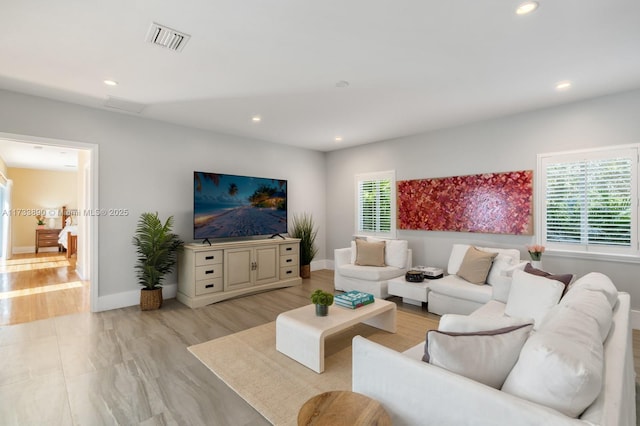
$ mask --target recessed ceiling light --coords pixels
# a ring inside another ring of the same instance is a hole
[[[340,136],[337,136],[333,139],[337,142],[340,142],[344,139]]]
[[[565,80],[566,81],[561,81],[557,83],[556,82],[555,89],[559,91],[568,90],[572,85],[571,81]]]
[[[252,122],[259,123],[257,122],[261,122],[261,116],[257,115],[256,115],[252,117]]]
[[[527,1],[521,4],[520,4],[516,10],[516,14],[519,15],[525,15],[530,13],[534,11],[538,8],[539,4],[535,1]]]
[[[119,83],[113,80],[108,79],[103,81],[105,85],[112,86],[117,86],[118,84]]]

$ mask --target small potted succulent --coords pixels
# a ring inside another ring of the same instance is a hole
[[[333,304],[334,298],[333,294],[325,292],[320,289],[316,289],[311,295],[311,299],[312,303],[316,305],[316,316],[328,316],[328,307]]]

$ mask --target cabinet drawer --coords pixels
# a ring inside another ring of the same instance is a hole
[[[299,266],[295,265],[297,266],[285,267],[280,268],[280,274],[279,279],[281,280],[289,278],[294,278],[299,276]]]
[[[59,245],[57,239],[55,240],[48,240],[42,241],[41,239],[38,243],[38,246],[41,247],[55,247]]]
[[[221,277],[212,279],[196,281],[195,292],[196,296],[211,293],[222,291],[223,287],[223,282]]]
[[[295,255],[281,255],[280,258],[280,267],[298,266],[298,256],[297,254]]]
[[[224,251],[220,250],[210,251],[195,252],[195,265],[198,266],[205,265],[222,264],[223,260],[223,252]]]
[[[299,250],[299,243],[292,243],[290,244],[281,244],[280,247],[280,255],[298,254]]]
[[[195,269],[195,280],[207,280],[217,278],[222,278],[223,274],[223,264],[212,264],[214,265],[197,266]]]
[[[45,234],[39,234],[38,240],[39,239],[40,241],[57,240],[58,238],[58,234],[56,233],[47,233]]]

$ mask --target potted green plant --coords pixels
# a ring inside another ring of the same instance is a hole
[[[328,307],[333,304],[334,298],[333,294],[325,292],[320,289],[316,289],[311,295],[311,300],[313,304],[315,304],[317,316],[328,316]]]
[[[163,225],[157,213],[148,213],[142,213],[138,221],[134,237],[132,241],[137,250],[137,263],[135,267],[138,282],[142,287],[140,301],[141,310],[148,310],[159,309],[162,304],[162,288],[161,284],[164,276],[172,271],[177,261],[177,250],[183,243],[176,234],[172,233],[173,221],[173,216],[169,217]]]
[[[317,234],[317,229],[314,229],[314,222],[311,214],[304,213],[293,216],[291,229],[289,235],[293,238],[300,238],[300,276],[303,278],[310,278],[310,264],[317,253],[317,248],[315,245],[315,241]]]

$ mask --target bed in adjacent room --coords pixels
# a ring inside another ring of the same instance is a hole
[[[65,250],[67,259],[73,255],[77,253],[77,223],[74,223],[73,216],[69,210],[65,207],[63,207],[62,218],[63,228],[59,235],[58,242]]]

